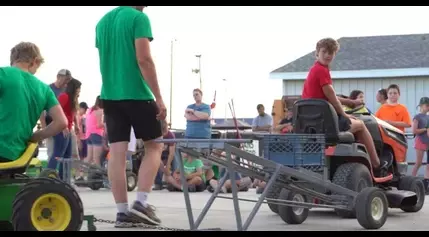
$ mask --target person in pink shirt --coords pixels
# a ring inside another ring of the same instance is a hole
[[[85,120],[86,126],[85,136],[87,143],[87,157],[85,158],[85,162],[92,163],[100,166],[100,158],[102,154],[103,150],[103,139],[104,129],[103,114],[103,110],[101,107],[101,103],[100,96],[97,96],[94,106],[88,109]]]

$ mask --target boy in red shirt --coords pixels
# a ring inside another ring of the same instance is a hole
[[[332,104],[338,114],[339,130],[342,132],[348,131],[354,134],[357,140],[365,145],[368,151],[371,161],[373,169],[378,170],[386,168],[387,162],[381,164],[374,145],[372,137],[363,122],[350,115],[346,114],[342,107],[342,104],[349,106],[351,103],[353,107],[359,105],[359,101],[351,101],[347,99],[337,97],[332,84],[332,80],[330,75],[329,66],[339,49],[339,45],[337,41],[331,38],[326,38],[319,41],[316,46],[316,56],[317,60],[310,70],[306,80],[305,79],[302,95],[302,99],[323,99]]]

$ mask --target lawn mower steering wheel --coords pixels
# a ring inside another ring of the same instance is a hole
[[[364,108],[365,105],[362,105],[358,106],[350,110],[344,112],[347,114],[352,114],[358,111],[363,108]]]

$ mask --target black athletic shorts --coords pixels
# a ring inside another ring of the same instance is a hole
[[[351,122],[350,118],[342,116],[343,115],[338,115],[338,119],[339,131],[341,132],[345,132],[350,130],[351,128]]]
[[[130,140],[131,127],[133,127],[136,138],[145,141],[153,140],[162,136],[161,127],[161,122],[155,117],[158,113],[158,109],[155,101],[151,100],[121,100],[117,101],[111,100],[104,100],[102,101],[104,112],[104,121],[105,119],[108,138],[110,143],[131,141]]]

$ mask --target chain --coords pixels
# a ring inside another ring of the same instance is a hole
[[[187,231],[186,229],[171,228],[163,226],[159,226],[149,225],[141,223],[127,223],[123,226],[126,228],[126,227],[131,228],[137,228],[152,229],[156,230],[173,231]],[[93,220],[95,224],[95,222],[111,224],[115,224],[116,223],[115,221],[96,218],[95,219],[95,216]]]

